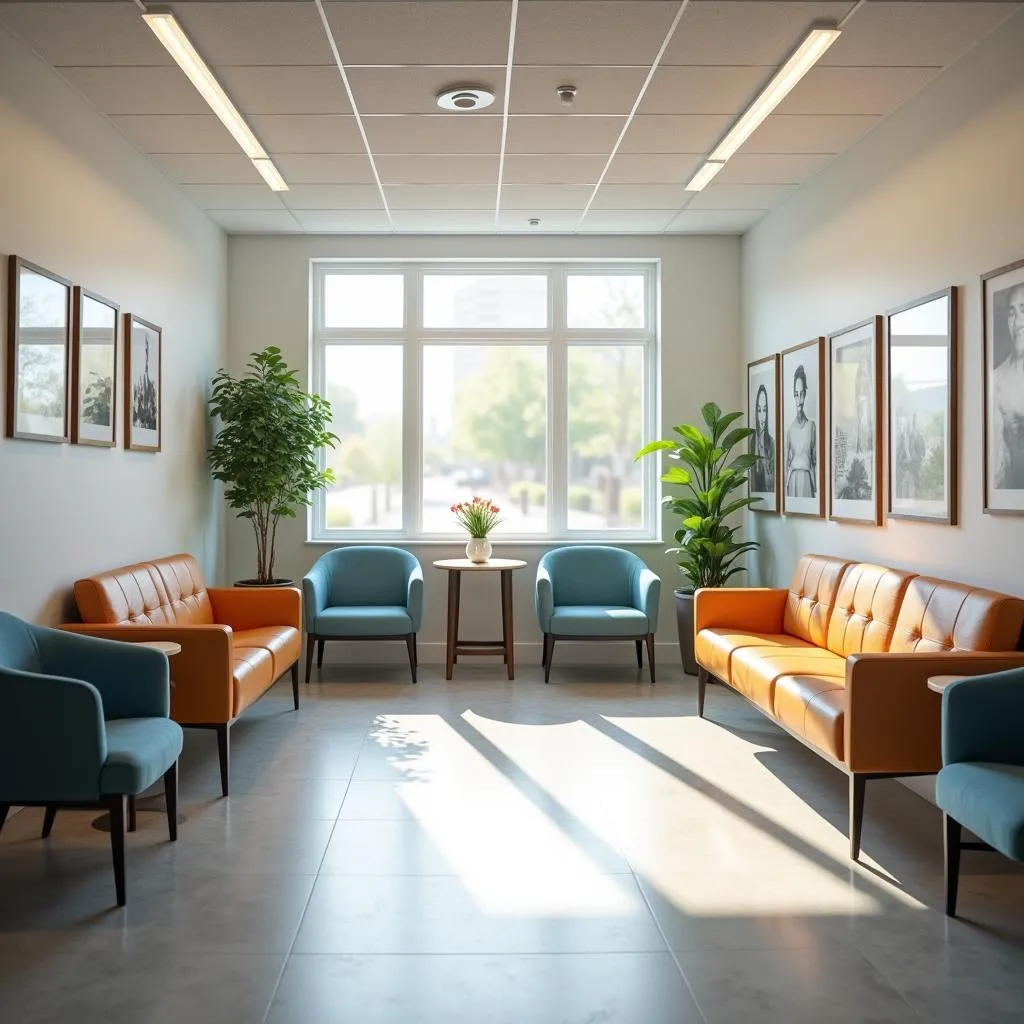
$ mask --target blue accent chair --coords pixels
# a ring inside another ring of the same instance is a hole
[[[101,807],[109,810],[117,905],[126,905],[125,862],[126,823],[134,827],[134,798],[163,777],[170,839],[177,840],[177,761],[182,748],[182,728],[169,718],[169,672],[167,656],[159,651],[123,642],[84,636],[30,624],[0,611],[0,829],[12,805],[46,807],[42,836],[48,838],[59,807]]]
[[[942,696],[942,748],[943,766],[936,780],[936,801],[944,816],[946,880],[946,914],[955,917],[961,849],[992,849],[1016,861],[1024,861],[1024,668],[958,680],[947,687]],[[979,843],[962,843],[961,828],[966,828],[983,841]]]
[[[321,556],[302,580],[304,620],[307,635],[306,682],[310,681],[314,642],[317,646],[317,667],[322,667],[325,642],[329,640],[406,640],[413,683],[417,681],[416,635],[421,625],[423,605],[423,573],[418,558],[403,549],[387,546],[353,546],[332,550]]]
[[[583,640],[588,641],[635,640],[638,666],[642,668],[644,642],[647,646],[651,684],[655,681],[654,636],[657,625],[661,579],[634,553],[616,547],[596,545],[580,545],[554,549],[543,556],[537,569],[536,606],[539,623],[544,639],[542,663],[545,670],[545,682],[549,681],[555,640]]]

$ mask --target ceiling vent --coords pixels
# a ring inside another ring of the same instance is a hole
[[[449,88],[437,95],[436,100],[438,106],[445,110],[460,112],[469,112],[478,110],[488,107],[494,102],[495,96],[493,92],[481,86],[464,86]]]

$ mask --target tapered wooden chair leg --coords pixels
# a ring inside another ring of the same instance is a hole
[[[415,646],[415,634],[408,634],[406,637],[407,648],[413,684],[417,683],[417,662]]]
[[[315,640],[314,636],[307,636],[307,643],[306,661],[305,672],[305,681],[308,685],[310,679],[314,652]]]
[[[111,847],[115,880],[116,901],[118,906],[125,906],[126,900],[125,857],[127,814],[127,798],[123,795],[109,798]]]
[[[648,634],[646,638],[646,642],[648,657],[648,661],[651,685],[655,685],[655,657],[654,634]]]
[[[635,645],[638,668],[643,668],[643,640],[636,640]]]
[[[44,820],[42,831],[42,838],[47,838],[50,836],[58,809],[56,806],[51,805],[46,807],[45,811]]]
[[[944,814],[945,887],[946,891],[945,912],[947,916],[954,917],[956,912],[961,845],[961,825],[948,815]]]
[[[317,639],[317,665],[318,669],[322,668],[325,644],[325,640],[321,639]]]
[[[169,841],[176,841],[178,837],[178,764],[176,760],[164,775],[165,800],[169,837]]]

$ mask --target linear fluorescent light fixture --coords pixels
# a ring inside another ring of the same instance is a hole
[[[736,122],[709,157],[711,161],[725,162],[731,157],[817,62],[842,33],[835,25],[812,27],[801,43]]]
[[[695,192],[699,192],[703,190],[725,165],[724,162],[708,161],[700,168],[685,187],[685,191]]]
[[[273,191],[288,191],[288,186],[247,124],[233,104],[209,68],[197,52],[174,15],[171,11],[153,9],[143,13],[142,17],[215,114],[254,164]]]

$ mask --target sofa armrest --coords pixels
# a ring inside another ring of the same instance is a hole
[[[233,647],[231,626],[217,624],[156,626],[103,624],[68,624],[62,627],[68,631],[129,642],[162,640],[178,643],[182,651],[170,659],[171,697],[171,717],[181,724],[218,724],[232,721],[233,702]]]
[[[695,634],[706,628],[730,628],[752,633],[775,634],[782,633],[786,603],[789,593],[787,589],[765,588],[701,588],[696,591],[694,612]]]
[[[211,588],[207,590],[211,603],[214,620],[218,623],[223,623],[235,630],[244,630],[270,627],[289,626],[301,631],[302,627],[301,604],[301,591],[295,587],[255,587],[251,588]]]
[[[549,632],[550,622],[554,610],[552,580],[548,571],[542,562],[538,567],[536,579],[535,600],[536,610],[541,630],[545,633]]]
[[[1024,748],[1020,739],[1024,734],[1024,669],[1015,669],[962,680],[947,686],[942,695],[942,746],[943,764],[977,761],[1024,765]]]
[[[937,772],[941,766],[941,696],[927,688],[927,678],[936,675],[979,675],[1024,666],[1024,652],[949,652],[945,653],[875,653],[850,655],[846,664],[845,752],[847,765],[853,772]]]
[[[634,606],[645,614],[648,620],[648,626],[649,632],[653,633],[657,631],[658,623],[658,610],[660,598],[661,579],[651,570],[645,566],[633,577],[632,597]]]

